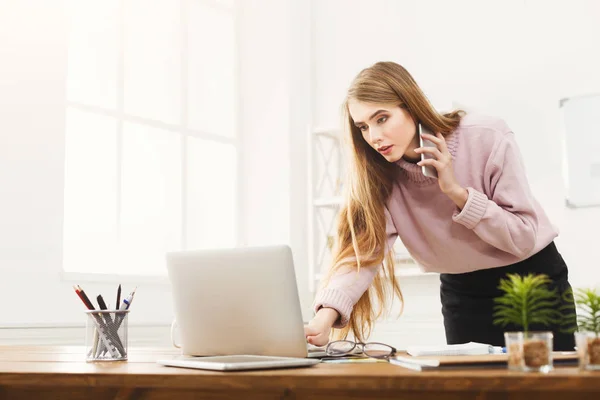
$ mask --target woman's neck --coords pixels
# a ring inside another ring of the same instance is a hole
[[[415,152],[415,149],[419,147],[419,138],[417,133],[415,133],[414,137],[402,158],[406,161],[411,163],[415,163],[416,164],[419,160],[420,162],[420,156],[419,154]]]

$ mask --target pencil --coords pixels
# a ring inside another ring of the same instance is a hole
[[[93,305],[84,291],[78,284],[77,286],[80,296],[84,302],[84,303],[88,308],[90,310],[95,310],[94,306]]]

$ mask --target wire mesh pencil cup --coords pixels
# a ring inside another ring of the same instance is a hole
[[[87,315],[86,324],[85,347],[86,361],[123,361],[128,359],[128,316],[129,310],[90,310],[85,312]]]

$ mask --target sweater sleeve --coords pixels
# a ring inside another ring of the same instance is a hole
[[[348,271],[339,271],[331,277],[326,287],[322,288],[317,294],[313,304],[315,312],[324,307],[335,309],[341,316],[332,327],[337,328],[342,328],[347,325],[353,308],[356,303],[368,288],[381,267],[381,264],[374,266],[362,266],[357,274],[356,270]],[[390,214],[386,207],[384,212],[386,217],[386,253],[391,249],[398,235]]]
[[[457,208],[453,216],[454,221],[472,230],[484,241],[501,250],[522,258],[527,257],[535,246],[538,227],[538,221],[533,196],[530,190],[521,156],[512,132],[507,132],[490,156],[490,161],[485,169],[484,178],[490,183],[491,193],[491,198],[468,186],[468,199],[462,211]]]

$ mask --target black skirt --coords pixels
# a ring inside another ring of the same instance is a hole
[[[504,346],[504,331],[518,331],[523,329],[515,326],[504,327],[493,324],[494,298],[504,294],[498,288],[499,280],[506,277],[507,273],[517,273],[522,276],[531,273],[548,275],[552,281],[552,287],[557,288],[560,294],[570,288],[568,280],[568,268],[553,242],[530,258],[507,266],[481,270],[462,274],[440,274],[440,293],[447,344],[457,344],[471,342],[487,343],[497,346]],[[572,351],[575,345],[573,333],[561,332],[561,326],[548,326],[531,325],[529,331],[552,331],[554,338],[554,350],[563,351]],[[563,305],[568,308],[565,313],[575,313],[575,308],[572,301],[562,299]]]

